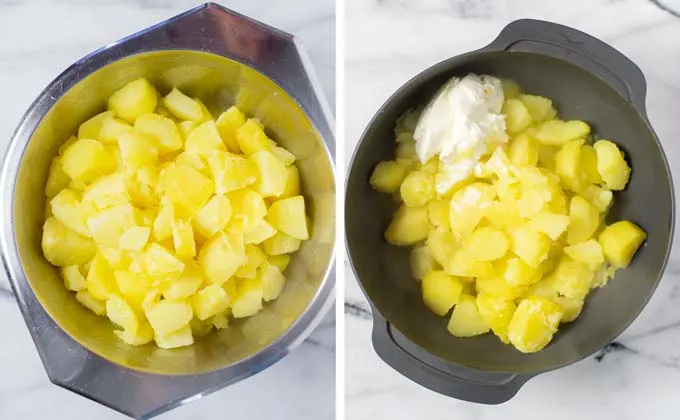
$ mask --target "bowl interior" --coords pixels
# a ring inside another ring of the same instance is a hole
[[[104,358],[132,369],[165,374],[190,374],[211,371],[228,366],[257,353],[281,337],[305,311],[312,301],[325,278],[332,258],[335,220],[334,210],[335,192],[332,164],[322,138],[293,98],[267,77],[243,64],[217,55],[196,51],[157,51],[130,56],[116,61],[90,74],[67,91],[47,113],[33,134],[25,150],[16,180],[13,210],[16,242],[26,278],[45,310],[65,332],[85,347]],[[257,316],[233,322],[229,328],[196,340],[193,346],[172,350],[162,350],[153,345],[132,347],[120,342],[113,333],[112,324],[104,317],[98,317],[77,303],[73,295],[66,290],[57,270],[44,259],[40,244],[45,205],[44,187],[50,162],[59,147],[77,128],[81,122],[105,109],[107,98],[124,84],[139,77],[145,77],[157,86],[164,95],[174,86],[193,96],[200,97],[215,116],[233,104],[262,121],[271,137],[295,154],[311,222],[311,237],[294,256],[285,273],[287,280],[285,290],[277,301],[267,304]]]
[[[531,373],[553,369],[587,356],[615,338],[640,312],[653,292],[664,268],[672,237],[673,203],[670,175],[662,150],[653,132],[638,112],[608,85],[594,75],[565,61],[537,54],[521,52],[483,52],[450,59],[422,73],[403,86],[380,110],[365,132],[356,151],[347,182],[346,201],[346,225],[347,245],[358,280],[374,307],[403,334],[426,351],[456,364],[492,371]],[[395,121],[407,109],[425,103],[444,82],[454,75],[462,76],[471,72],[515,79],[527,92],[551,98],[563,119],[579,119],[587,121],[597,135],[614,141],[623,149],[632,168],[632,178],[626,190],[615,194],[615,202],[607,221],[629,219],[640,225],[648,233],[648,239],[629,267],[619,271],[606,287],[592,292],[580,317],[572,324],[563,324],[551,344],[539,353],[525,355],[502,343],[493,334],[463,339],[450,335],[445,328],[449,317],[437,317],[423,305],[420,293],[420,284],[410,276],[408,249],[389,245],[382,237],[396,207],[391,197],[374,191],[368,182],[372,170],[379,161],[394,158],[395,145],[392,132]]]

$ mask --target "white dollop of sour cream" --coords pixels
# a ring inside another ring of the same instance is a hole
[[[480,158],[491,152],[493,146],[508,141],[504,117],[501,113],[504,98],[501,80],[490,76],[470,74],[462,78],[453,77],[436,94],[423,111],[416,126],[414,137],[416,144],[416,154],[423,164],[438,155],[440,161],[440,173],[437,177],[436,188],[440,195],[447,191],[456,183],[469,177]]]

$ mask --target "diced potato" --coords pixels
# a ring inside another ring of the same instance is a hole
[[[157,93],[155,88],[145,79],[141,78],[130,82],[113,94],[108,101],[108,108],[114,111],[117,116],[130,123],[134,123],[137,118],[143,114],[153,112],[157,104]]]
[[[516,98],[521,94],[522,90],[518,83],[513,80],[504,78],[505,79],[501,79],[502,87],[505,98]]]
[[[79,303],[93,312],[99,316],[105,315],[106,311],[105,301],[96,299],[86,290],[81,290],[76,293],[76,299]]]
[[[164,336],[174,332],[188,325],[193,316],[192,305],[188,300],[162,300],[154,305],[145,309],[145,314],[156,335]]]
[[[501,297],[483,294],[478,294],[476,301],[478,312],[481,317],[493,332],[503,342],[509,344],[508,333],[508,326],[516,309],[515,303],[512,299],[508,299]]]
[[[164,298],[174,300],[178,300],[192,296],[197,292],[203,281],[203,274],[201,268],[195,261],[191,260],[185,262],[184,269],[181,274],[170,282],[166,283],[163,291],[162,292]]]
[[[94,208],[99,210],[130,202],[131,198],[128,192],[124,178],[123,173],[115,173],[103,176],[97,179],[85,189],[82,200],[85,203],[89,204]]]
[[[258,272],[262,285],[262,294],[264,302],[274,300],[278,298],[282,292],[285,285],[285,278],[280,270],[276,266],[265,263],[258,268]]]
[[[586,200],[582,197],[578,196],[574,196],[571,200],[569,208],[569,214],[570,222],[567,231],[567,242],[571,245],[583,242],[591,238],[597,229],[600,223],[600,219],[599,212]]]
[[[298,239],[305,240],[309,238],[305,213],[305,202],[302,196],[293,197],[275,201],[270,207],[266,216],[266,220],[272,227],[293,237]]]
[[[560,237],[567,229],[570,220],[568,216],[547,211],[543,211],[532,217],[529,223],[530,227],[535,231],[544,233],[554,241],[560,238]]]
[[[561,258],[550,277],[557,292],[562,296],[583,300],[591,288],[594,277],[594,272],[589,268],[587,264],[573,260],[565,256]]]
[[[442,271],[433,271],[422,277],[422,292],[423,300],[426,306],[437,315],[442,316],[446,315],[449,311],[458,301],[461,295],[462,285],[458,279]]]
[[[450,230],[449,211],[450,203],[449,205],[449,200],[443,199],[439,199],[441,200],[430,201],[427,206],[428,212],[428,216],[431,224],[436,228],[444,230]]]
[[[262,196],[258,193],[249,188],[243,188],[238,190],[230,192],[227,196],[232,207],[232,216],[226,230],[235,233],[243,233],[251,230],[258,226],[260,220],[264,218],[267,213],[266,205]]]
[[[244,244],[259,244],[270,238],[276,234],[277,232],[271,225],[264,220],[260,219],[255,222],[252,228],[248,230],[243,233],[243,240]]]
[[[590,128],[588,124],[582,121],[575,120],[567,121],[556,120],[554,119],[543,122],[535,133],[535,138],[544,145],[558,146],[562,145],[572,140],[583,138],[590,133]]]
[[[281,255],[271,255],[267,257],[267,262],[271,265],[277,267],[282,274],[289,264],[292,257],[288,254],[283,254]]]
[[[132,133],[133,127],[125,121],[115,118],[107,118],[102,123],[97,139],[105,144],[114,144],[118,142],[121,135]]]
[[[190,132],[199,125],[199,123],[194,121],[183,121],[179,123],[178,122],[177,127],[181,137],[185,142]]]
[[[563,249],[564,253],[574,260],[580,262],[588,264],[602,264],[604,261],[604,257],[601,245],[596,239],[591,239],[581,243],[568,246]]]
[[[394,193],[399,189],[407,173],[407,168],[404,164],[394,161],[383,161],[378,163],[374,169],[369,182],[374,189],[384,193]]]
[[[99,139],[101,129],[105,120],[111,119],[115,116],[115,112],[111,111],[106,111],[96,115],[83,123],[79,126],[77,136],[78,138]]]
[[[544,348],[551,340],[559,325],[563,312],[560,306],[549,300],[536,296],[532,296],[520,302],[508,326],[508,333],[509,341],[520,351],[524,353],[534,353]]]
[[[180,259],[184,260],[192,258],[196,255],[196,248],[193,229],[191,223],[181,219],[175,219],[173,225],[173,242],[176,256]]]
[[[451,257],[451,256],[459,247],[452,233],[446,230],[433,230],[428,233],[426,245],[430,253],[437,263],[442,266],[447,265]]]
[[[258,177],[257,169],[252,161],[241,156],[235,155],[221,151],[214,151],[208,157],[208,162],[213,179],[215,182],[215,189],[218,194],[223,194],[246,187],[253,184],[257,181]]]
[[[212,284],[197,292],[192,298],[193,311],[197,318],[201,320],[205,320],[213,316],[224,312],[229,306],[230,302],[230,298],[224,290],[218,285]]]
[[[452,315],[448,324],[447,329],[451,334],[457,337],[471,337],[487,333],[489,330],[489,326],[480,314],[476,302],[476,298],[470,295],[461,295],[458,302],[454,308]]]
[[[626,186],[630,178],[631,169],[624,157],[623,153],[616,144],[608,140],[599,140],[593,144],[596,153],[597,163],[597,169],[607,189],[618,191],[623,190]]]
[[[231,305],[232,315],[236,318],[248,317],[256,314],[262,308],[263,292],[263,288],[261,279],[258,278],[254,279],[246,279],[240,280],[237,286],[234,299]]]
[[[215,191],[213,181],[198,172],[189,166],[172,163],[161,172],[159,180],[159,187],[172,203],[175,210],[175,215],[187,219],[191,219],[201,207],[205,205],[211,197]]]
[[[536,269],[531,267],[520,258],[512,257],[507,260],[502,273],[504,279],[512,286],[526,286],[539,281],[542,273]]]
[[[143,275],[126,270],[114,270],[114,276],[115,282],[118,289],[122,295],[126,300],[138,313],[143,314],[143,303],[151,289],[151,285]]]
[[[90,237],[91,235],[87,225],[87,219],[93,215],[96,211],[87,203],[82,203],[80,194],[76,191],[71,189],[63,189],[50,201],[51,213],[57,220],[70,229],[84,236]]]
[[[497,201],[495,200],[490,202],[488,206],[484,210],[484,217],[491,225],[501,229],[504,229],[521,224],[524,220],[519,216],[519,212],[516,201],[512,200]]]
[[[153,113],[141,114],[135,121],[134,126],[135,132],[152,139],[160,154],[164,154],[182,149],[182,139],[175,123],[170,119]]]
[[[240,153],[241,151],[240,147],[236,139],[236,133],[238,129],[246,123],[246,117],[237,107],[232,106],[219,116],[216,122],[216,127],[228,151],[234,153]]]
[[[48,198],[54,197],[58,193],[63,189],[68,187],[70,182],[70,178],[63,170],[60,157],[55,157],[51,164],[47,182],[46,184],[45,193]]]
[[[291,165],[286,167],[287,172],[288,172],[285,190],[281,197],[291,197],[302,194],[301,193],[300,178],[298,169],[295,165]]]
[[[147,243],[150,237],[151,229],[145,226],[132,226],[122,234],[119,240],[119,247],[121,250],[134,251],[141,251]]]
[[[511,250],[532,268],[538,267],[548,256],[552,243],[549,237],[542,233],[532,229],[528,223],[515,228],[509,232],[511,239]]]
[[[102,300],[106,300],[109,296],[118,292],[113,270],[101,253],[97,253],[94,257],[90,266],[86,279],[86,285],[89,292],[95,299]]]
[[[174,207],[172,203],[169,199],[163,198],[161,201],[161,206],[153,223],[153,235],[155,240],[159,242],[171,237],[173,233],[172,228],[174,221]]]
[[[141,167],[147,165],[155,165],[158,160],[158,150],[152,139],[136,132],[126,132],[119,135],[118,140],[118,145],[120,149],[123,162],[127,167]]]
[[[611,191],[600,187],[595,185],[588,185],[582,192],[582,196],[587,200],[600,212],[606,212],[610,207],[612,203],[613,199],[613,195]]]
[[[449,256],[447,262],[446,260],[443,266],[445,272],[452,275],[462,277],[490,277],[494,275],[494,269],[492,263],[488,261],[476,261],[470,258],[466,249],[459,249]]]
[[[212,324],[211,325],[215,327],[215,328],[219,330],[228,328],[229,324],[229,320],[227,316],[223,315],[217,315],[211,319]]]
[[[130,330],[115,330],[114,332],[119,339],[127,344],[134,346],[139,346],[147,344],[151,342],[154,337],[154,333],[152,327],[147,323],[141,323],[138,327],[134,332]]]
[[[518,99],[511,98],[506,100],[503,106],[503,113],[505,116],[506,127],[509,133],[518,133],[526,129],[532,123],[532,117],[524,103]]]
[[[220,322],[224,321],[226,325],[225,328],[228,326],[228,321],[227,317],[222,315],[217,316],[212,318],[205,321],[201,321],[195,317],[190,321],[190,328],[193,336],[197,337],[201,337],[206,335],[212,331],[214,322],[215,319],[220,318]]]
[[[397,160],[403,160],[416,161],[418,158],[416,152],[415,146],[415,142],[411,134],[408,135],[408,140],[398,142],[398,145],[396,151],[396,156]]]
[[[294,163],[296,159],[295,155],[294,155],[283,147],[278,147],[278,146],[271,149],[271,152],[284,166],[288,166]]]
[[[194,343],[192,331],[189,325],[183,327],[172,333],[163,335],[156,332],[154,336],[154,340],[159,348],[170,349],[188,346],[192,345]]]
[[[222,140],[213,120],[202,123],[191,131],[188,135],[185,144],[185,150],[190,153],[198,154],[207,158],[216,150],[222,151],[226,151],[226,148]]]
[[[221,285],[229,279],[247,259],[244,246],[240,238],[234,235],[227,235],[222,233],[216,236],[205,244],[201,249],[198,256],[198,262],[202,269],[205,278],[209,283]]]
[[[438,266],[437,263],[431,254],[427,246],[421,246],[412,249],[410,253],[410,264],[412,276],[417,279],[420,280],[432,271],[437,270]]]
[[[521,195],[517,202],[518,215],[523,218],[529,218],[541,212],[545,208],[550,196],[550,190],[546,187],[526,187],[521,189]]]
[[[499,259],[503,257],[509,249],[510,243],[505,233],[497,228],[491,227],[481,227],[472,232],[465,245],[469,257],[476,261],[491,261]]]
[[[601,175],[599,173],[597,167],[597,155],[593,146],[588,144],[584,144],[581,148],[580,159],[580,165],[585,175],[585,182],[588,184],[600,184],[602,181]]]
[[[286,167],[273,154],[268,151],[259,151],[252,154],[249,159],[255,169],[256,179],[253,188],[264,197],[279,197],[285,192],[288,173]]]
[[[106,302],[106,313],[108,318],[115,324],[132,334],[136,334],[140,322],[137,315],[133,309],[124,298],[116,294],[108,295]]]
[[[395,245],[411,245],[421,241],[427,238],[430,228],[427,207],[410,207],[402,205],[395,213],[391,223],[385,233],[385,237],[388,242]]]
[[[156,243],[152,243],[146,246],[144,251],[135,261],[141,272],[154,279],[165,280],[179,276],[184,270],[185,264],[180,260],[170,251],[164,247]]]
[[[85,278],[81,273],[78,265],[69,265],[71,266],[61,267],[61,274],[67,289],[73,291],[78,291],[86,289],[86,283]]]
[[[88,183],[93,181],[100,176],[113,172],[117,166],[116,160],[100,142],[90,139],[79,139],[69,146],[64,152],[61,158],[62,169],[71,179],[75,181]]]
[[[45,222],[43,226],[42,249],[46,259],[52,264],[56,266],[66,266],[83,264],[91,260],[94,256],[96,252],[96,246],[92,239],[79,234],[65,226],[54,217],[50,217]]]
[[[436,198],[436,192],[434,186],[434,175],[421,171],[413,171],[404,178],[399,190],[405,205],[412,207],[420,207],[425,205],[430,201]]]
[[[211,120],[215,120],[210,111],[204,103],[198,98],[194,98],[194,99],[199,105],[201,109],[202,115],[201,120],[200,118],[199,122],[203,122]]]
[[[265,133],[261,124],[258,120],[250,118],[243,125],[236,130],[236,139],[240,149],[243,153],[249,156],[261,151],[267,151],[272,148],[270,140]]]
[[[562,184],[568,189],[575,192],[580,192],[586,180],[586,174],[581,166],[581,151],[584,140],[572,140],[563,145],[555,155],[554,160],[554,170],[560,177]]]
[[[263,246],[265,251],[268,255],[273,256],[292,253],[298,250],[301,244],[300,240],[292,237],[284,233],[279,232],[264,241]]]
[[[493,198],[493,193],[490,185],[481,183],[474,183],[458,190],[453,196],[450,203],[450,226],[456,238],[460,241],[467,237],[477,226],[484,215],[483,210],[489,206]]]
[[[496,276],[488,277],[478,278],[475,283],[477,293],[500,297],[507,299],[517,299],[522,297],[527,293],[528,289],[526,286],[514,286],[507,282],[502,275],[494,275]]]
[[[228,198],[220,194],[216,194],[210,199],[206,205],[199,210],[194,219],[193,224],[197,232],[206,238],[210,238],[216,233],[224,228],[230,220],[232,213],[232,208]]]
[[[128,203],[119,205],[115,206],[97,212],[92,216],[87,219],[87,225],[90,233],[97,244],[113,248],[118,247],[121,235],[131,227],[136,225],[136,215],[134,207]]]
[[[518,166],[534,166],[537,164],[538,160],[540,145],[530,134],[524,132],[513,139],[510,145],[508,156],[512,164]]]
[[[200,104],[195,100],[186,95],[176,88],[173,88],[171,92],[163,99],[163,102],[170,112],[181,120],[200,121],[203,119],[203,110]]]
[[[627,267],[635,254],[646,238],[646,233],[640,227],[629,221],[620,221],[607,226],[600,234],[598,240],[602,247],[605,258],[612,265],[618,268],[623,268]]]
[[[556,112],[552,105],[552,101],[549,99],[541,96],[522,94],[518,98],[526,107],[530,114],[533,121],[536,122],[542,122],[556,117]]]
[[[267,261],[267,255],[258,247],[254,245],[245,245],[246,261],[234,274],[236,277],[243,278],[255,278],[257,274],[257,269]]]

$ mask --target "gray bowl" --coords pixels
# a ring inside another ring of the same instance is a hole
[[[583,33],[564,26],[533,20],[521,20],[509,24],[491,44],[479,50],[446,60],[424,71],[402,86],[381,108],[367,127],[355,152],[347,181],[345,211],[347,247],[356,276],[373,309],[373,344],[379,356],[396,370],[415,381],[438,392],[461,399],[492,404],[507,401],[532,376],[573,363],[592,354],[616,338],[639,314],[653,293],[662,275],[669,255],[674,227],[674,196],[670,171],[662,148],[647,118],[645,107],[646,86],[643,74],[635,64],[613,48]],[[631,180],[625,191],[615,194],[615,204],[608,216],[608,221],[628,219],[640,225],[648,234],[648,239],[629,267],[619,272],[607,287],[591,292],[582,314],[575,322],[563,325],[551,344],[537,354],[523,354],[503,344],[492,335],[461,339],[450,335],[446,329],[447,319],[435,316],[422,303],[419,284],[410,276],[408,249],[390,245],[382,237],[397,206],[391,197],[374,191],[367,181],[377,162],[394,158],[395,146],[392,130],[396,119],[407,109],[427,102],[439,87],[454,75],[462,76],[469,73],[486,74],[514,79],[527,91],[552,98],[562,118],[586,120],[598,135],[615,140],[626,153],[633,170]]]

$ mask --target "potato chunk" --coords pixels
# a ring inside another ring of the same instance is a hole
[[[137,117],[134,124],[134,131],[144,136],[151,138],[161,154],[173,152],[182,148],[182,139],[176,125],[171,119],[152,113],[146,113]]]
[[[563,314],[562,309],[556,304],[546,299],[534,296],[532,296],[520,302],[508,326],[508,337],[510,342],[520,351],[524,353],[534,353],[544,348],[551,340],[558,327]]]
[[[438,265],[437,263],[431,254],[427,246],[420,246],[411,250],[410,255],[410,264],[412,276],[416,279],[420,280],[432,271],[436,270]]]
[[[446,315],[449,311],[458,301],[461,295],[462,285],[458,279],[442,271],[432,271],[422,278],[422,294],[424,303],[431,311],[440,316]]]
[[[552,101],[549,99],[541,96],[525,94],[521,94],[518,98],[525,106],[529,112],[533,121],[536,122],[542,122],[556,117],[556,112],[552,105]]]
[[[301,241],[286,234],[281,232],[279,232],[264,241],[263,246],[266,253],[271,256],[274,256],[291,253],[297,251],[301,245]]]
[[[549,237],[542,233],[535,231],[527,224],[514,228],[510,233],[511,241],[511,250],[527,264],[531,267],[535,268],[546,259],[552,243]]]
[[[64,152],[61,158],[62,170],[74,181],[88,183],[93,181],[100,176],[113,172],[117,166],[116,160],[100,142],[90,139],[79,139],[69,146]]]
[[[617,191],[623,190],[626,186],[629,180],[631,171],[630,167],[626,161],[622,152],[617,145],[610,141],[606,140],[598,140],[593,146],[597,156],[597,169],[601,177],[605,184],[606,188]]]
[[[477,306],[476,298],[470,295],[462,294],[455,306],[449,322],[447,328],[450,333],[457,337],[470,337],[487,333],[489,330],[489,326],[480,313]]]
[[[186,326],[193,316],[192,306],[189,301],[183,300],[163,300],[150,307],[145,309],[145,314],[156,335],[164,336],[177,331]]]
[[[115,206],[97,212],[92,216],[87,219],[87,225],[92,237],[97,244],[108,247],[115,248],[119,245],[120,237],[130,228],[136,225],[137,216],[134,207],[128,203]]]
[[[571,245],[583,242],[591,238],[597,229],[600,223],[600,216],[598,211],[586,200],[582,197],[578,196],[574,196],[571,200],[569,208],[569,216],[570,220],[567,232],[567,242]]]
[[[189,166],[172,163],[161,172],[159,180],[159,187],[172,203],[177,215],[186,219],[191,219],[201,207],[205,205],[214,193],[214,184],[212,180],[206,177]]]
[[[556,146],[563,145],[571,140],[583,138],[590,133],[590,128],[586,122],[575,120],[570,121],[552,120],[548,120],[541,124],[535,134],[535,138],[542,144]]]
[[[193,221],[194,227],[198,233],[207,238],[211,237],[226,226],[230,219],[232,214],[232,208],[229,199],[225,196],[220,194],[216,194],[209,200],[207,204],[198,211]]]
[[[186,95],[176,88],[173,88],[171,92],[163,99],[163,102],[170,112],[178,118],[182,120],[199,121],[203,119],[203,111],[201,106],[197,101]]]
[[[508,331],[508,327],[516,308],[515,302],[511,299],[495,296],[483,294],[479,294],[476,300],[477,308],[480,316],[493,332],[504,343],[509,344]]]
[[[288,173],[284,164],[279,161],[273,154],[268,151],[260,151],[252,154],[249,158],[255,170],[256,176],[256,180],[254,184],[254,189],[264,197],[279,197],[285,192]]]
[[[261,151],[266,151],[272,148],[270,140],[265,133],[261,124],[258,120],[250,118],[236,131],[236,139],[240,149],[245,154],[249,156]]]
[[[510,243],[505,233],[499,229],[492,227],[482,227],[475,230],[468,239],[466,245],[468,256],[472,259],[478,261],[492,261],[502,258],[510,248]]]
[[[241,265],[246,262],[246,257],[245,248],[239,237],[233,235],[219,234],[204,245],[201,249],[198,256],[198,262],[202,269],[206,280],[210,283],[221,285],[231,278]]]
[[[216,127],[228,151],[234,153],[240,153],[241,150],[236,137],[237,130],[246,123],[246,116],[237,107],[232,106],[220,115],[216,121]]]
[[[262,295],[264,301],[271,301],[277,299],[282,292],[285,285],[285,278],[279,268],[264,262],[258,269],[258,275],[262,284]]]
[[[114,111],[117,116],[130,123],[134,123],[140,115],[153,112],[157,104],[157,93],[155,88],[145,79],[141,78],[130,82],[116,92],[109,98],[108,107],[110,110]]]
[[[238,282],[234,299],[231,306],[233,316],[236,318],[248,317],[254,315],[262,309],[262,302],[264,294],[263,287],[261,279],[258,278],[254,279],[244,279]]]
[[[226,148],[213,121],[207,121],[194,128],[188,135],[185,144],[185,150],[190,153],[194,153],[206,157],[210,156],[213,151],[226,151]]]
[[[598,241],[594,239],[590,239],[590,240],[577,244],[565,247],[564,249],[564,253],[574,260],[577,261],[588,264],[594,264],[598,265],[604,263],[604,257],[602,247]]]
[[[426,207],[410,207],[403,205],[396,212],[390,224],[385,233],[385,237],[388,242],[397,245],[410,245],[421,241],[428,237],[429,229],[429,219]]]
[[[425,205],[430,201],[436,198],[436,193],[434,185],[435,180],[433,175],[423,171],[414,171],[407,175],[403,181],[399,190],[405,205],[412,207],[420,207]]]
[[[246,187],[255,183],[258,178],[258,170],[252,161],[240,156],[217,150],[211,153],[207,159],[212,177],[215,182],[215,189],[217,194],[223,194]]]
[[[374,189],[384,193],[394,193],[399,189],[407,173],[407,166],[399,162],[393,161],[383,161],[378,163],[374,169],[369,182]]]
[[[607,226],[600,234],[598,240],[602,247],[604,255],[607,261],[614,266],[619,268],[623,268],[627,267],[640,246],[646,238],[646,232],[630,221],[620,221]]]
[[[506,127],[509,133],[519,133],[528,127],[532,121],[532,117],[524,103],[518,99],[511,98],[506,100],[503,106],[503,112],[505,116]]]
[[[94,257],[96,250],[96,246],[92,239],[79,234],[65,226],[54,217],[49,217],[45,222],[43,226],[42,249],[46,259],[52,264],[56,266],[61,266],[80,265],[89,261]]]
[[[266,216],[266,220],[272,227],[293,237],[301,240],[305,240],[309,238],[307,223],[305,212],[305,202],[302,196],[293,197],[275,201],[270,207]]]
[[[229,307],[230,299],[226,292],[218,285],[213,284],[207,286],[192,297],[193,311],[198,319],[205,320],[213,316],[224,312]]]

